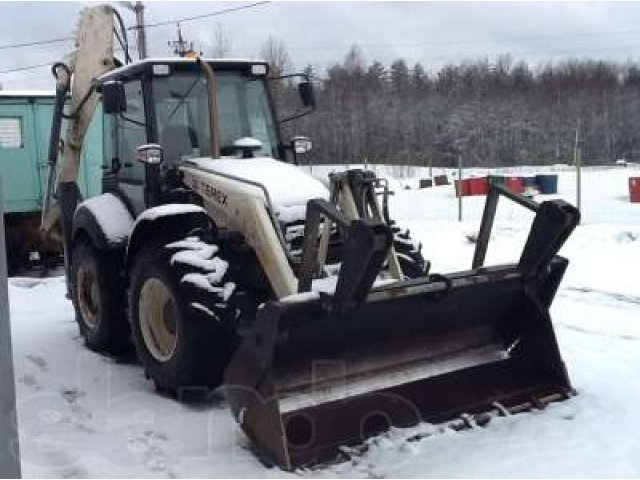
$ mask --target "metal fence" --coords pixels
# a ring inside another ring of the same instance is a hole
[[[640,204],[638,200],[640,193],[636,190],[636,201],[632,202],[631,186],[633,179],[640,179],[640,164],[618,164],[582,166],[580,170],[570,164],[562,164],[539,166],[484,167],[451,167],[362,163],[345,165],[314,165],[305,169],[322,179],[330,172],[351,168],[368,168],[375,171],[377,175],[391,180],[392,190],[416,190],[433,186],[438,188],[426,188],[423,195],[408,197],[416,203],[415,216],[411,220],[463,221],[478,225],[482,215],[485,195],[477,192],[458,198],[455,186],[457,179],[519,178],[528,192],[527,181],[541,174],[547,176],[557,176],[555,192],[547,194],[534,187],[532,195],[537,202],[556,198],[560,198],[578,207],[582,215],[581,225],[604,224],[625,224],[635,226],[640,225]],[[518,220],[523,214],[522,209],[504,203],[498,210],[497,220]],[[403,207],[400,214],[406,215],[407,201],[399,200]],[[392,213],[398,201],[392,198],[391,203]],[[439,177],[443,179],[444,184],[438,184]],[[423,208],[416,207],[422,201]]]

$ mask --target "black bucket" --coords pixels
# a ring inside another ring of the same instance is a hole
[[[406,427],[422,422],[442,422],[465,413],[471,414],[489,410],[497,402],[506,407],[569,391],[571,386],[558,349],[548,310],[568,262],[556,256],[545,274],[534,282],[526,281],[517,265],[478,269],[443,276],[430,282],[428,278],[401,282],[373,289],[361,307],[341,314],[331,312],[329,297],[311,293],[297,295],[286,301],[270,302],[260,309],[253,326],[246,331],[226,374],[227,396],[236,419],[264,456],[286,470],[337,459],[339,447],[356,444],[393,426]]]

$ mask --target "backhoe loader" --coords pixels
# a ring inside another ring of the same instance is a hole
[[[60,104],[72,83],[70,121],[57,187],[49,191],[59,205],[57,221],[63,232],[68,286],[81,332],[89,348],[112,353],[125,351],[132,341],[144,371],[160,390],[184,399],[222,385],[233,414],[262,457],[286,470],[336,459],[342,446],[354,445],[389,428],[461,418],[477,419],[491,411],[514,412],[566,398],[572,390],[557,344],[548,310],[569,262],[556,254],[577,224],[579,211],[559,199],[538,204],[495,184],[488,195],[471,270],[442,274],[431,273],[418,245],[388,217],[388,184],[366,170],[352,170],[330,174],[329,188],[291,163],[311,147],[309,138],[296,137],[288,144],[281,139],[279,119],[271,96],[268,64],[263,61],[189,58],[149,59],[119,65],[113,56],[114,9],[101,6],[85,10],[78,29],[76,54],[54,67]],[[483,266],[499,197],[505,197],[536,213],[520,258],[511,265]],[[111,151],[104,161],[103,194],[82,200],[75,185],[83,134],[100,100]],[[312,83],[302,74],[299,86],[302,114],[314,109]],[[60,133],[53,128],[51,158],[56,159]],[[57,109],[53,124],[58,126],[63,110]],[[118,37],[126,43],[126,29]]]

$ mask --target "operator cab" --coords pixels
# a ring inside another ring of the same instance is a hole
[[[214,157],[212,135],[208,77],[196,60],[184,58],[142,60],[111,71],[98,79],[98,88],[103,97],[103,108],[109,119],[105,124],[110,126],[104,138],[110,138],[111,165],[105,165],[106,176],[112,178],[137,211],[168,201],[155,189],[168,190],[179,187],[179,165],[186,160],[203,157]],[[218,147],[220,157],[269,157],[286,161],[286,150],[292,151],[293,156],[310,148],[310,141],[304,137],[295,137],[289,145],[283,144],[278,124],[311,112],[314,106],[311,85],[306,75],[294,75],[302,78],[299,89],[303,104],[308,110],[291,118],[277,120],[269,85],[273,78],[268,78],[269,66],[265,61],[219,59],[205,61],[215,73],[215,95]],[[152,156],[156,163],[151,167],[144,157],[153,145],[159,146]],[[150,178],[150,167],[154,176],[159,178]]]

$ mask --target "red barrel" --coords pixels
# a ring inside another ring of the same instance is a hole
[[[489,183],[487,177],[482,177],[480,178],[470,178],[466,181],[468,181],[468,187],[469,195],[487,195],[489,190]]]
[[[635,203],[640,203],[640,177],[629,177],[629,188],[630,202]]]
[[[459,180],[454,180],[454,184],[456,193],[456,197],[461,196],[466,196],[470,195],[469,186],[469,179],[464,179],[460,182]]]
[[[506,176],[505,179],[504,185],[508,188],[517,193],[524,193],[524,180],[522,177],[512,176]]]

